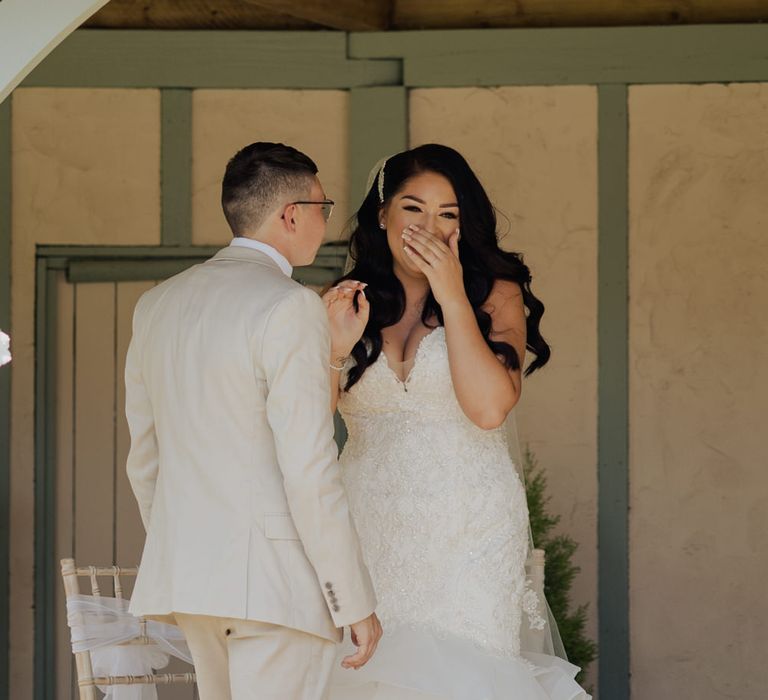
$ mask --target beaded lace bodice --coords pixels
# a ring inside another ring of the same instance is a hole
[[[378,612],[385,627],[414,626],[441,635],[455,635],[500,655],[516,656],[520,653],[519,632],[525,592],[525,561],[528,545],[528,517],[524,490],[511,459],[504,429],[481,430],[465,416],[453,391],[444,328],[438,328],[421,340],[411,372],[404,383],[395,375],[382,354],[349,393],[342,392],[339,405],[350,435],[340,460],[352,510],[379,600]]]

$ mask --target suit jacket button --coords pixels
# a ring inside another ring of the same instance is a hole
[[[326,589],[331,590],[333,587],[332,583],[328,582],[326,582],[325,585]]]
[[[334,612],[338,612],[340,611],[340,607],[338,604],[334,604],[333,607]]]

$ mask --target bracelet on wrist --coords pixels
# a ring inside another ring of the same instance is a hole
[[[349,356],[337,357],[335,361],[339,362],[340,366],[337,366],[332,360],[329,364],[330,369],[341,372],[345,369]]]

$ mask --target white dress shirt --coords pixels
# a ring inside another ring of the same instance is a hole
[[[237,246],[246,247],[261,251],[270,257],[288,277],[291,277],[293,270],[292,266],[285,256],[272,246],[263,242],[241,236],[239,237],[234,237],[229,246]]]

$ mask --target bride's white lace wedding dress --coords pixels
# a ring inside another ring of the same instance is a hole
[[[351,507],[379,601],[378,613],[386,632],[373,659],[357,672],[335,668],[329,700],[583,700],[589,697],[574,680],[578,668],[553,655],[520,653],[521,618],[534,627],[545,624],[526,584],[525,563],[528,550],[528,516],[524,488],[509,454],[505,429],[485,431],[472,424],[462,412],[452,387],[444,329],[438,328],[422,339],[410,373],[404,382],[391,370],[383,353],[350,392],[341,394],[339,406],[350,434],[340,460]],[[341,652],[352,653],[349,639]]]

